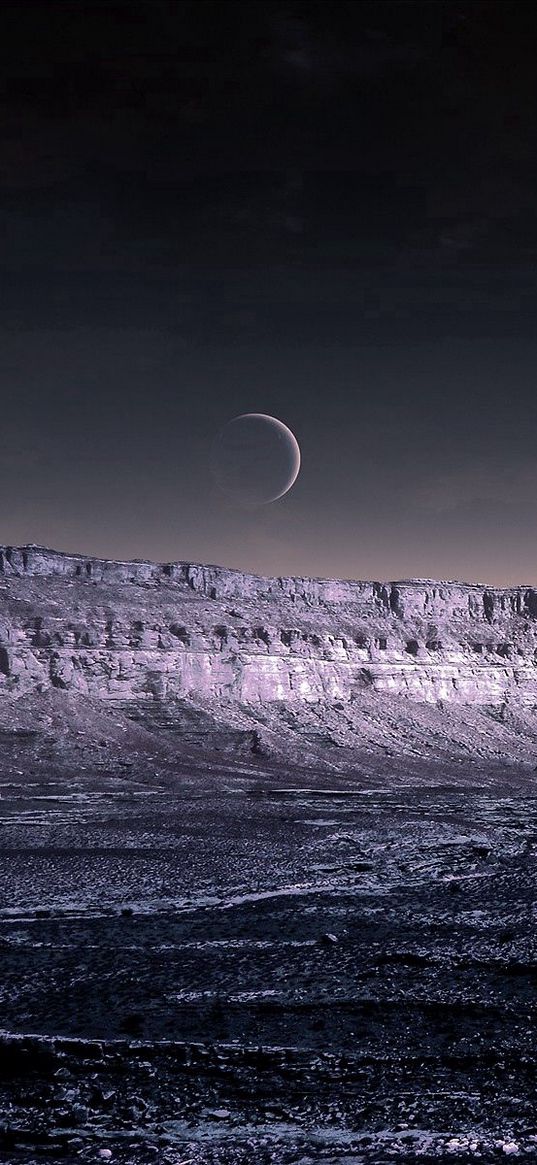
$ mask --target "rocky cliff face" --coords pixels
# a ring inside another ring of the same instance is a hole
[[[277,701],[354,701],[366,690],[407,696],[416,701],[501,704],[515,695],[519,703],[537,703],[537,591],[529,587],[500,590],[481,586],[418,580],[390,583],[281,578],[265,579],[222,568],[178,563],[116,562],[63,554],[35,547],[19,549],[0,547],[0,684],[4,691],[47,686],[80,691],[104,699],[202,695],[231,698],[246,704]]]
[[[183,725],[189,708],[186,736],[210,730],[254,731],[254,737],[302,733],[305,750],[315,737],[344,748],[377,747],[398,751],[402,725],[424,721],[422,733],[438,736],[437,721],[444,709],[464,723],[468,708],[481,709],[491,723],[505,725],[524,712],[526,731],[537,705],[537,591],[528,586],[503,590],[475,585],[419,580],[386,583],[289,578],[266,579],[227,569],[183,563],[160,564],[92,559],[31,546],[20,548],[0,547],[0,702],[12,708],[15,701],[59,692],[137,714],[158,714]]]

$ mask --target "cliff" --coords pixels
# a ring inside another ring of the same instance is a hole
[[[423,580],[369,582],[290,578],[264,578],[218,567],[190,564],[110,561],[30,547],[0,547],[0,712],[7,729],[20,714],[51,704],[68,709],[71,717],[89,707],[109,717],[125,716],[169,744],[173,734],[174,747],[246,748],[304,758],[310,763],[347,764],[357,754],[473,756],[533,760],[535,751],[534,710],[537,706],[537,591],[530,586],[502,589],[460,583]]]

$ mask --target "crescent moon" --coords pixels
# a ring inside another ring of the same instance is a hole
[[[274,416],[258,412],[239,414],[232,418],[216,436],[212,453],[212,470],[218,486],[234,500],[247,507],[267,504],[281,498],[290,490],[297,478],[301,465],[300,447],[294,434],[284,422]]]
[[[301,463],[301,451],[297,440],[292,430],[280,420],[268,414],[258,413],[241,414],[237,419],[248,417],[261,419],[269,422],[276,427],[281,434],[288,442],[291,447],[294,457],[294,461],[289,479],[283,490],[275,496],[272,500],[277,500],[285,495],[293,485],[297,478],[300,471]]]

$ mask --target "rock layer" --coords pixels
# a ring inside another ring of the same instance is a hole
[[[192,693],[231,698],[246,704],[267,701],[355,701],[365,689],[402,695],[421,702],[447,701],[501,705],[515,694],[520,703],[537,703],[537,591],[530,587],[501,589],[450,582],[419,580],[386,583],[292,578],[264,578],[218,567],[178,563],[121,562],[70,555],[30,546],[20,549],[0,547],[0,685],[9,689],[48,685],[108,699],[182,696]],[[228,607],[228,600],[236,600],[241,609]]]
[[[291,578],[264,578],[224,568],[186,563],[122,562],[65,554],[32,545],[20,548],[0,547],[0,693],[12,700],[57,691],[111,706],[170,709],[189,703],[205,709],[219,723],[242,729],[278,712],[295,722],[293,730],[305,732],[309,709],[322,719],[333,744],[342,744],[335,730],[345,711],[356,748],[356,717],[407,703],[402,722],[411,715],[409,706],[424,705],[436,710],[474,707],[492,710],[496,722],[537,707],[537,591],[530,586],[501,589],[478,585],[415,579],[390,583]],[[394,735],[387,726],[384,743]]]

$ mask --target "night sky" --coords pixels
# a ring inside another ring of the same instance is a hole
[[[494,582],[537,582],[537,9],[529,3],[277,3],[190,2],[4,3],[0,10],[0,543],[34,542],[89,554],[214,562],[256,571],[368,578],[438,577]],[[294,431],[302,449],[302,471],[288,495],[271,505],[245,510],[217,491],[209,465],[214,436],[229,419],[243,411],[274,414]]]

